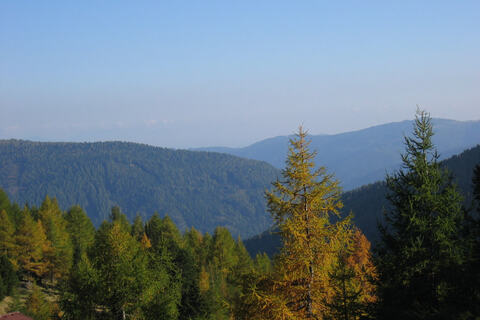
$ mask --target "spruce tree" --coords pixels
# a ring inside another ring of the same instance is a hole
[[[459,233],[463,215],[462,208],[462,198],[448,173],[439,166],[437,153],[432,141],[433,131],[430,115],[424,111],[417,110],[412,137],[405,137],[406,152],[402,156],[402,169],[392,175],[388,175],[386,180],[389,191],[387,196],[392,208],[385,212],[386,223],[380,227],[382,238],[378,251],[378,264],[380,276],[381,292],[380,317],[387,319],[446,319],[455,318],[454,293],[456,272],[462,263],[462,249]]]
[[[480,164],[477,164],[474,169],[472,183],[473,181],[473,187],[474,205],[472,209],[466,213],[464,233],[466,240],[467,238],[466,247],[467,262],[465,267],[461,270],[463,285],[458,291],[458,295],[461,297],[461,301],[465,307],[464,318],[469,318],[476,319],[480,318]]]

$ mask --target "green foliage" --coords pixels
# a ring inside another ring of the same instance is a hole
[[[9,211],[11,207],[10,201],[7,194],[4,190],[0,189],[0,211],[6,210],[4,211]]]
[[[142,252],[139,244],[132,238],[130,234],[123,229],[123,225],[119,221],[115,221],[111,224],[103,224],[97,233],[92,252],[92,263],[98,275],[98,288],[100,304],[106,306],[110,313],[115,317],[126,311],[135,313],[135,307],[142,293],[143,286],[145,282],[145,276],[147,260],[145,255]]]
[[[49,320],[53,318],[58,312],[56,304],[53,303],[47,300],[44,293],[41,290],[41,288],[34,284],[32,290],[30,294],[27,298],[25,303],[25,307],[22,311],[24,314],[32,317],[36,320]]]
[[[11,295],[17,284],[18,280],[14,267],[8,258],[4,255],[0,255],[0,301],[6,296]]]
[[[465,318],[480,318],[480,163],[474,167],[472,180],[473,184],[473,197],[475,201],[472,209],[465,213],[465,222],[462,235],[466,240],[466,259],[464,266],[459,273],[458,282],[460,285],[457,292],[458,298],[457,303],[463,306],[463,310],[467,310],[461,315]]]
[[[65,215],[66,227],[67,231],[70,236],[73,248],[73,261],[76,265],[80,260],[82,256],[86,254],[87,250],[92,244],[94,240],[95,229],[91,221],[81,207],[77,205],[71,207]]]
[[[386,318],[395,319],[436,319],[455,314],[456,310],[452,310],[455,299],[454,290],[456,283],[455,271],[459,269],[463,262],[462,244],[459,236],[463,216],[461,196],[446,171],[441,168],[437,160],[438,156],[432,142],[433,131],[430,118],[424,111],[418,111],[412,138],[405,137],[406,153],[402,155],[403,169],[392,176],[387,176],[387,185],[389,190],[387,197],[392,207],[386,214],[386,225],[381,228],[382,240],[378,250],[381,291],[381,315]]]
[[[0,212],[0,255],[4,255],[11,256],[13,252],[14,248],[15,241],[14,240],[14,236],[15,228],[10,219],[6,211],[3,208]]]
[[[86,210],[95,226],[99,226],[103,220],[108,220],[111,207],[117,205],[123,209],[130,221],[139,213],[143,218],[148,217],[154,212],[167,213],[181,231],[194,226],[203,232],[212,231],[219,225],[229,228],[235,235],[250,236],[267,229],[271,222],[266,212],[263,192],[277,176],[278,172],[274,167],[263,162],[243,159],[223,154],[167,149],[132,143],[111,142],[99,143],[41,143],[13,140],[2,140],[0,144],[0,187],[7,191],[11,199],[20,203],[41,204],[46,194],[57,198],[61,208],[65,209],[76,203]]]
[[[85,253],[83,253],[78,260],[68,278],[62,283],[61,290],[60,305],[63,312],[64,310],[64,318],[72,320],[79,319],[91,320],[96,318],[97,303],[101,299],[97,296],[103,293],[98,291],[99,283],[99,277],[97,271],[92,265]]]
[[[254,269],[261,274],[267,274],[271,272],[272,270],[272,263],[268,255],[265,253],[259,254],[261,253],[257,253],[257,254],[254,261]]]
[[[142,238],[145,232],[145,227],[142,219],[140,215],[136,215],[135,220],[134,218],[131,231],[131,235],[138,241],[140,241]]]

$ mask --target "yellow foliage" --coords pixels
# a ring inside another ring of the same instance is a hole
[[[283,181],[277,181],[273,184],[274,192],[267,192],[268,206],[279,229],[283,244],[280,254],[276,257],[270,285],[265,288],[263,294],[259,294],[263,304],[264,316],[274,319],[303,319],[310,318],[321,319],[328,311],[328,303],[333,298],[334,292],[330,285],[330,275],[338,259],[338,254],[345,242],[350,226],[350,219],[340,219],[339,212],[343,205],[340,200],[341,190],[336,180],[322,167],[316,170],[313,160],[316,154],[309,151],[308,147],[309,143],[306,139],[306,132],[300,127],[296,140],[290,140],[291,145],[283,174]]]

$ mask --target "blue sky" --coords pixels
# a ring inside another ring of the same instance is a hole
[[[219,145],[243,146],[267,137],[290,134],[301,123],[314,134],[344,132],[383,123],[413,118],[417,103],[431,112],[432,116],[461,120],[480,120],[480,1],[399,1],[393,4],[387,1],[128,1],[1,1],[0,9],[0,138],[18,138],[46,141],[78,141],[125,140],[179,148]]]

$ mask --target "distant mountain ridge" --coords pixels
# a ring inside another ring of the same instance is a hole
[[[46,195],[57,198],[63,210],[75,204],[81,205],[97,226],[108,217],[112,206],[119,205],[131,220],[138,213],[146,219],[156,211],[161,215],[168,214],[181,230],[193,226],[203,232],[212,230],[217,226],[227,226],[233,234],[247,237],[267,229],[271,223],[263,195],[265,191],[277,177],[279,171],[265,162],[244,159],[225,154],[168,149],[133,143],[119,142],[73,143],[51,143],[16,140],[0,140],[0,188],[4,189],[11,199],[22,205],[26,202],[38,206]]]
[[[379,233],[376,222],[383,221],[383,210],[389,206],[389,204],[385,197],[387,190],[386,185],[384,181],[377,181],[377,182],[363,186],[354,190],[349,191],[342,194],[342,201],[344,205],[342,209],[343,215],[353,211],[355,225],[359,227],[371,242],[374,243],[379,239]],[[467,208],[471,208],[473,199],[472,194],[472,186],[473,170],[476,164],[480,164],[480,144],[475,147],[466,150],[459,154],[442,161],[441,166],[448,169],[464,198],[464,203]],[[277,252],[280,245],[280,238],[269,230],[244,241],[245,246],[252,256],[259,252],[265,252],[270,255],[272,255]]]
[[[331,135],[311,135],[311,149],[318,152],[315,162],[319,165],[327,167],[328,172],[334,173],[341,183],[345,190],[350,190],[384,178],[385,172],[398,168],[400,164],[399,154],[403,151],[403,136],[411,132],[414,120],[405,120],[405,121],[389,123],[355,131]],[[480,142],[480,121],[459,121],[443,119],[433,119],[435,134],[433,139],[438,148],[441,159],[445,159],[466,149],[474,146]],[[222,147],[202,148],[194,149],[201,151],[207,151],[220,152],[246,158],[265,161],[278,168],[283,168],[288,146],[289,136],[280,136],[263,140],[243,148],[226,148]]]

